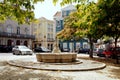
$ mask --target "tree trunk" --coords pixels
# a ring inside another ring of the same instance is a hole
[[[90,43],[90,47],[89,56],[91,58],[93,58],[93,41],[91,37],[89,39]]]
[[[117,55],[116,49],[115,50],[116,60],[117,65],[119,63],[118,54]],[[115,42],[114,45],[115,43],[115,48],[118,46],[117,45],[117,41],[118,37],[115,38]]]
[[[115,44],[114,42],[115,45],[115,49],[117,46],[117,38],[118,40],[117,36],[115,39]]]

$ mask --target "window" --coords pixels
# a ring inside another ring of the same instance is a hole
[[[57,27],[60,27],[60,21],[56,21],[57,23],[56,22]]]
[[[12,33],[13,31],[13,29],[11,25],[8,25],[7,27],[7,31],[8,33]]]
[[[63,48],[67,48],[67,43],[65,41],[63,44]]]
[[[20,27],[17,27],[17,34],[20,34]]]
[[[66,16],[69,16],[70,12],[71,11],[66,11]]]
[[[53,24],[51,24],[51,32],[53,32]]]
[[[25,28],[25,33],[28,34],[28,30],[29,32],[28,28]]]
[[[48,38],[50,38],[50,34],[48,32]]]
[[[50,32],[50,24],[49,23],[47,24],[48,32]]]
[[[34,30],[35,31],[37,31],[37,27],[35,25]]]
[[[83,48],[88,48],[88,46],[87,42],[84,42],[83,44]]]
[[[50,38],[53,38],[53,34],[52,33]]]

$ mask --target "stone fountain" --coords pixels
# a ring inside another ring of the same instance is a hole
[[[76,61],[77,55],[76,53],[64,53],[60,51],[58,44],[58,42],[57,38],[54,44],[54,48],[52,52],[53,53],[37,53],[36,56],[30,56],[26,58],[23,59],[13,60],[8,61],[8,65],[9,64],[13,66],[21,67],[29,69],[47,70],[62,71],[82,71],[95,70],[102,69],[106,67],[106,64],[102,63],[97,61],[87,60],[82,59],[82,62],[81,59],[77,59]],[[37,62],[36,60],[37,58]]]
[[[75,62],[77,57],[77,54],[75,53],[65,53],[60,51],[59,47],[58,43],[59,44],[57,39],[56,37],[56,41],[55,39],[53,50],[52,53],[40,53],[36,54],[37,61],[41,62],[50,63],[66,63]]]

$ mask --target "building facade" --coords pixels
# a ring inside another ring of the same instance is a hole
[[[56,33],[57,33],[63,29],[64,27],[64,20],[66,16],[69,16],[69,14],[75,11],[76,11],[76,9],[74,5],[70,5],[64,8],[62,8],[60,12],[56,12],[54,16],[54,18],[56,29]],[[71,50],[69,51],[74,51],[81,47],[85,48],[89,48],[88,41],[84,39],[76,40],[78,41],[74,40],[74,37],[73,39],[65,41],[59,41],[60,50],[61,49],[68,48]]]
[[[29,47],[30,48],[32,48],[32,42],[35,38],[34,34],[33,36],[32,33],[31,26],[27,24],[20,24],[20,25],[15,21],[9,19],[7,20],[3,23],[0,23],[0,45],[10,46],[21,45],[25,45]]]
[[[63,28],[63,22],[62,13],[59,11],[55,13],[54,18],[55,24],[55,28],[56,30],[55,29],[56,33],[62,30]]]
[[[53,45],[55,38],[55,31],[54,22],[51,20],[49,20],[43,17],[42,17],[38,19],[38,23],[34,24],[34,32],[33,33],[35,36],[36,37],[34,43],[33,41],[34,45],[33,44],[34,48],[41,46],[45,47],[51,50],[53,49]]]

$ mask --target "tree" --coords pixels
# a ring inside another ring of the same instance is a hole
[[[34,15],[33,11],[34,7],[34,4],[40,1],[45,1],[43,0],[2,0],[4,1],[0,1],[0,13],[1,17],[0,15],[0,21],[3,21],[9,18],[12,19],[16,20],[20,23],[26,23],[27,22],[28,23],[34,19]]]
[[[98,20],[100,26],[101,25],[103,29],[106,36],[113,37],[113,38],[115,41],[115,49],[117,46],[117,41],[120,37],[120,19],[119,21],[120,17],[120,0],[98,0],[98,2],[97,6],[100,11],[100,14],[103,15],[101,19],[100,17]],[[119,61],[118,60],[117,53],[116,55],[116,61],[118,64]]]
[[[77,5],[77,11],[73,13],[66,18],[64,23],[66,24],[64,25],[65,27],[62,32],[59,33],[64,36],[62,38],[66,35],[66,33],[65,33],[69,28],[73,30],[68,32],[70,33],[67,33],[67,36],[68,34],[70,37],[72,32],[72,35],[77,36],[79,36],[79,38],[85,38],[85,37],[89,39],[90,47],[90,56],[92,59],[93,55],[93,44],[96,39],[100,38],[103,34],[101,30],[100,26],[98,26],[98,22],[97,22],[99,14],[98,15],[98,11],[95,3],[93,2],[91,2],[87,4],[83,4]],[[63,34],[64,32],[65,34]]]
[[[78,10],[77,10],[79,13],[81,17],[82,18],[78,20],[80,21],[78,21],[74,24],[78,25],[78,28],[82,30],[80,31],[78,31],[77,34],[80,35],[81,35],[82,33],[83,37],[87,37],[89,39],[90,49],[90,55],[89,55],[92,59],[93,55],[93,43],[98,39],[102,37],[104,33],[102,32],[101,28],[102,27],[98,25],[99,10],[97,8],[96,3],[92,2],[88,2],[90,3],[84,4],[81,8],[81,4],[79,7],[78,5]]]
[[[120,0],[98,0],[97,5],[97,7],[94,8],[93,6],[94,9],[92,10],[93,9],[89,7],[91,6],[85,6],[90,8],[85,9],[87,10],[85,11],[89,11],[87,12],[91,14],[86,14],[86,16],[84,16],[83,20],[81,20],[82,22],[78,23],[80,22],[76,23],[81,26],[90,26],[90,29],[87,31],[90,32],[86,34],[90,36],[92,31],[92,33],[100,33],[100,36],[97,37],[100,37],[102,35],[106,35],[114,38],[115,40],[115,48],[117,45],[117,41],[120,36],[120,19],[119,21],[120,17]],[[75,2],[79,3],[80,1],[80,3],[84,2],[88,3],[85,1],[90,1],[88,0],[62,0],[61,5],[69,4]],[[83,31],[81,32],[78,31],[79,34],[83,34],[83,32],[87,33],[85,32],[88,32],[83,30],[88,30],[83,28],[82,29]],[[94,29],[95,27],[96,29],[97,30],[92,29],[92,25]],[[55,0],[53,1],[57,1],[59,0]],[[95,8],[97,9],[94,11]],[[96,10],[98,12],[95,12]],[[94,26],[98,25],[97,26],[97,27]],[[91,11],[88,10],[90,9]]]
[[[92,1],[90,0],[61,0],[63,1],[59,0],[53,0],[54,5],[55,4],[59,1],[62,1],[60,2],[61,6],[64,6],[65,4],[78,3],[82,3]]]
[[[77,16],[76,15],[78,14],[75,13],[73,13],[71,14],[64,19],[64,26],[63,30],[57,33],[57,35],[59,39],[68,40],[72,39],[74,37],[75,39],[75,36],[77,40],[77,38],[75,34],[77,28],[75,27],[73,27],[74,22],[77,20]]]
[[[119,5],[120,1],[120,0],[98,0],[97,6],[100,11],[100,15],[103,16],[98,19],[99,24],[99,26],[100,24],[103,29],[106,36],[113,37],[113,38],[115,41],[115,48],[117,45],[117,40],[119,39],[120,35],[120,19],[119,21],[120,17],[120,3]]]
[[[27,23],[25,22],[30,23],[33,19],[34,21],[34,14],[33,10],[34,8],[34,4],[36,4],[38,2],[42,2],[45,0],[4,0],[0,1],[0,16],[1,14],[0,18],[0,22],[1,22],[9,18],[15,20],[19,22],[17,23]],[[61,3],[61,5],[65,5],[67,3],[76,2],[83,1],[85,0],[63,0]],[[54,5],[57,1],[60,1],[58,0],[53,0]]]
[[[95,3],[91,2],[88,1],[90,0],[62,0],[61,5],[69,4],[75,2],[79,3],[81,4],[77,6],[77,14],[78,14],[76,18],[79,17],[79,19],[75,20],[74,24],[73,25],[77,26],[77,31],[75,33],[80,36],[85,37],[87,37],[89,39],[90,43],[90,56],[92,59],[93,55],[93,44],[94,40],[98,38],[99,37],[101,37],[103,33],[101,31],[100,25],[99,27],[97,21],[98,20],[98,16],[99,16],[97,8]],[[59,0],[54,0],[55,2]]]

